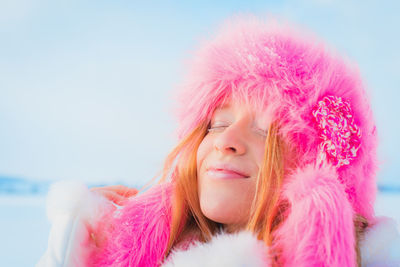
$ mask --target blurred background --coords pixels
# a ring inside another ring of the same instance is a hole
[[[400,41],[398,29],[400,25],[400,4],[396,1],[315,0],[259,1],[144,1],[12,0],[0,0],[0,236],[3,241],[0,245],[1,266],[34,266],[46,249],[49,226],[45,212],[45,198],[49,184],[55,181],[72,179],[84,181],[90,186],[98,185],[123,184],[134,187],[141,187],[161,170],[163,160],[175,143],[172,92],[179,84],[184,72],[184,62],[200,42],[214,32],[224,19],[239,13],[251,13],[266,17],[273,16],[285,19],[310,29],[350,59],[357,62],[367,85],[377,123],[380,143],[379,151],[380,171],[378,177],[379,192],[376,206],[377,214],[394,217],[400,222],[400,186],[399,127]]]

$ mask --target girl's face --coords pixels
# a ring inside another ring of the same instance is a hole
[[[260,125],[261,123],[253,113],[243,105],[235,103],[229,103],[217,109],[216,109],[212,117],[207,134],[202,141],[197,152],[197,170],[200,206],[203,213],[207,218],[234,228],[244,226],[248,219],[251,206],[255,193],[258,173],[264,157],[265,144],[267,129],[262,129]]]

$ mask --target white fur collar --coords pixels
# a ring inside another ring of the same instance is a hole
[[[270,266],[268,257],[266,259],[267,249],[262,241],[258,241],[250,232],[242,232],[237,234],[223,234],[217,235],[210,243],[199,243],[192,245],[187,251],[176,251],[172,253],[162,267],[184,267],[189,266],[198,267],[215,267],[219,266],[246,267]],[[361,244],[362,267],[400,267],[400,236],[396,228],[396,224],[392,219],[386,218],[379,218],[376,224],[368,229]]]
[[[250,232],[242,232],[237,234],[221,234],[214,237],[210,243],[198,243],[185,251],[174,251],[168,258],[166,263],[164,263],[163,267],[185,267],[189,266],[194,267],[217,267],[224,266],[239,267],[252,266],[256,267],[269,266],[267,256],[267,250],[262,241],[257,240]]]
[[[396,222],[392,219],[385,217],[379,217],[375,225],[369,228],[365,234],[364,240],[361,244],[360,248],[362,257],[362,266],[369,267],[400,267],[400,236],[396,228]]]

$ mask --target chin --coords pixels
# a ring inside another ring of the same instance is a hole
[[[234,224],[241,225],[248,221],[248,211],[244,212],[238,212],[238,210],[243,210],[229,202],[222,202],[214,201],[216,202],[208,201],[206,201],[210,203],[200,203],[201,210],[205,217],[215,222],[223,224],[230,224],[228,225]]]

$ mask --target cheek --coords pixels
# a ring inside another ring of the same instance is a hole
[[[259,168],[261,167],[264,160],[265,148],[265,142],[261,142],[257,144],[253,147],[254,155],[254,160],[256,164],[258,167]]]
[[[197,150],[196,159],[197,168],[197,172],[198,176],[199,176],[201,168],[202,168],[203,162],[207,156],[212,150],[212,140],[207,136],[206,135],[200,144]]]

